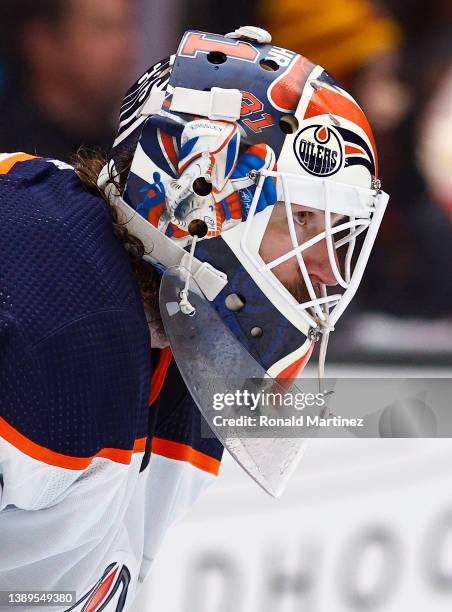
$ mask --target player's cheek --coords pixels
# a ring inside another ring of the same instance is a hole
[[[299,266],[295,264],[292,259],[287,261],[280,264],[271,270],[278,280],[284,284],[288,283],[292,284],[300,282]]]

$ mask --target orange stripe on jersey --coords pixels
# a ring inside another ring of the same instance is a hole
[[[37,460],[50,465],[67,469],[80,470],[86,469],[90,464],[94,458],[99,457],[105,458],[118,463],[129,464],[133,453],[139,453],[144,452],[146,443],[146,438],[137,439],[132,450],[128,450],[112,448],[104,448],[94,455],[87,457],[75,457],[56,452],[46,448],[32,441],[18,431],[0,417],[0,433],[3,438],[19,450],[30,457]]]
[[[220,461],[209,456],[199,451],[188,445],[160,438],[154,436],[152,443],[152,452],[156,454],[180,461],[185,461],[197,468],[214,475],[218,475],[220,465]]]
[[[35,156],[23,153],[17,153],[7,157],[0,162],[0,174],[8,174],[16,163],[27,161],[33,159],[37,159],[37,157]]]
[[[170,347],[167,347],[162,349],[157,367],[152,376],[150,393],[149,398],[149,404],[150,406],[155,402],[159,395],[163,386],[166,375],[170,364],[172,360],[172,353]]]
[[[371,128],[365,115],[361,108],[354,102],[341,94],[326,88],[322,88],[314,92],[304,115],[305,119],[324,114],[327,112],[344,118],[355,123],[361,127],[368,137],[372,147],[375,160],[376,174],[378,177],[378,164],[376,144],[374,138]]]

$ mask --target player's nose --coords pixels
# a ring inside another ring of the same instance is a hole
[[[306,250],[303,255],[307,270],[313,284],[317,284],[334,285],[338,284],[332,268],[325,239]],[[340,270],[340,266],[335,247],[333,246],[334,257],[337,268]]]

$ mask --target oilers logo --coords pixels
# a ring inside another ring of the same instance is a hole
[[[343,162],[343,149],[339,135],[330,127],[319,125],[311,125],[301,130],[294,141],[294,150],[297,160],[304,169],[312,175],[325,177],[336,173],[341,169]]]

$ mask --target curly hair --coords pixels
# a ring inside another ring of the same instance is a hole
[[[160,282],[160,277],[152,265],[143,260],[146,250],[142,242],[129,231],[125,223],[120,220],[118,211],[111,197],[98,187],[98,177],[107,162],[107,155],[99,150],[82,147],[77,152],[72,163],[80,179],[89,191],[98,195],[104,200],[108,207],[111,216],[113,229],[116,235],[122,242],[126,250],[144,302],[153,312],[158,308],[158,294]],[[122,193],[124,189],[126,179],[132,163],[133,151],[124,151],[120,159],[115,159],[116,173],[110,173],[108,183],[112,184]]]

